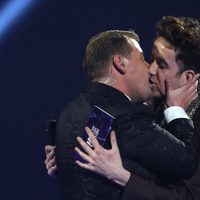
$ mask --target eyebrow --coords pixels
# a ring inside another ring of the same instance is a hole
[[[157,52],[156,55],[157,55],[156,58],[157,60],[164,63],[168,66],[169,66],[168,62],[160,55],[160,53],[155,45],[153,45],[152,54],[152,55],[156,54],[154,52],[156,51]]]
[[[156,59],[158,62],[162,62],[163,63],[168,67],[169,66],[167,62],[162,58],[158,56]]]

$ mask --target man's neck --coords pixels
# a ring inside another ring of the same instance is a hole
[[[92,81],[102,83],[108,85],[112,87],[114,87],[114,86],[116,82],[116,80],[112,77],[102,77],[104,78],[95,79]]]

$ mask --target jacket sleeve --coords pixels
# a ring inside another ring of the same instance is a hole
[[[183,182],[175,184],[165,185],[159,185],[153,181],[151,180],[146,180],[134,174],[131,174],[131,176],[124,190],[121,200],[131,200],[135,199],[140,200],[153,200],[157,199],[174,200],[200,200],[200,195],[199,186],[186,183]]]
[[[159,177],[165,179],[169,177],[173,177],[173,179],[186,179],[191,177],[195,172],[197,168],[198,164],[198,149],[197,140],[194,129],[192,121],[188,119],[178,119],[171,121],[167,128],[171,131],[170,132],[162,128],[153,122],[154,117],[140,108],[140,112],[135,112],[135,114],[128,114],[123,116],[119,119],[121,123],[118,123],[117,132],[118,145],[119,145],[121,156],[130,160],[134,160],[143,166],[149,171]]]
[[[56,160],[58,171],[57,176],[61,195],[62,199],[81,199],[82,192],[74,192],[75,188],[81,188],[80,171],[81,169],[75,163],[75,153],[74,148],[77,144],[76,137],[82,135],[83,129],[79,128],[84,126],[85,121],[83,119],[87,118],[83,115],[89,112],[84,112],[78,115],[76,111],[80,108],[75,107],[73,103],[68,103],[61,114],[58,121],[56,133]]]

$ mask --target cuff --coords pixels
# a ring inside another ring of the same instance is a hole
[[[190,119],[189,116],[188,116],[183,108],[179,106],[172,106],[164,110],[164,117],[167,124],[176,119],[181,118]]]

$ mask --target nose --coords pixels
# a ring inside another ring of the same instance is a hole
[[[156,62],[154,61],[150,64],[149,69],[149,73],[152,75],[156,75],[157,74],[158,66]]]

